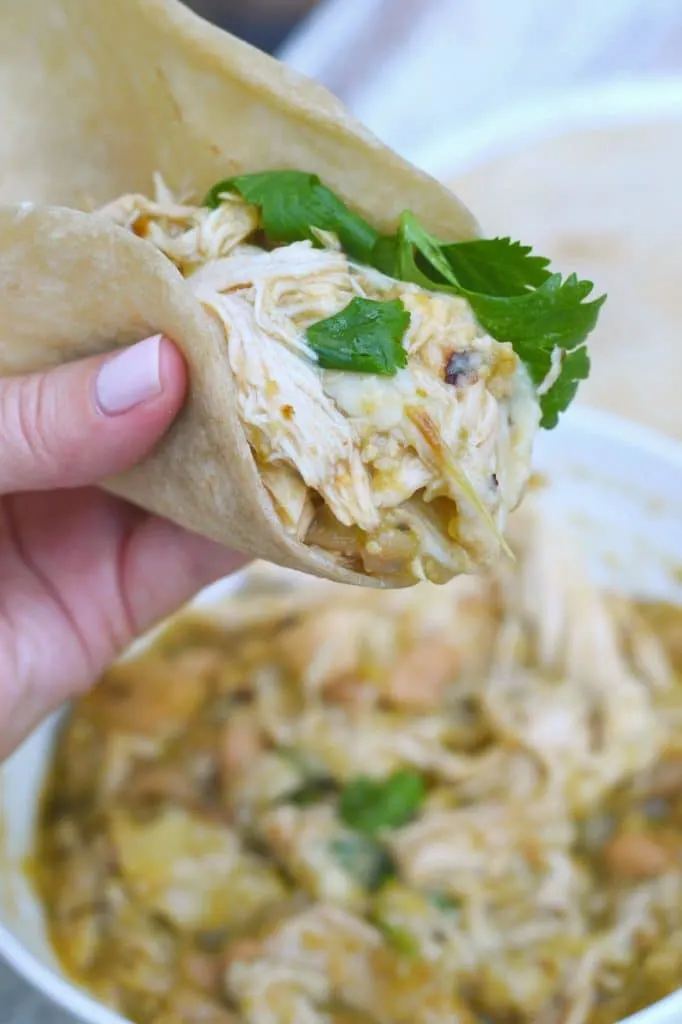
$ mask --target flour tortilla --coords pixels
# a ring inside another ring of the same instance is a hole
[[[343,582],[395,585],[348,571],[331,555],[302,545],[286,535],[260,479],[236,413],[236,403],[223,332],[198,303],[174,266],[148,243],[85,212],[126,192],[152,193],[152,174],[158,170],[174,193],[201,196],[215,181],[232,174],[290,167],[313,172],[380,230],[392,230],[402,209],[411,208],[430,229],[461,241],[478,235],[476,221],[449,191],[380,144],[324,89],[204,21],[173,0],[0,0],[0,376],[37,370],[164,332],[182,348],[190,367],[190,395],[185,409],[156,452],[138,467],[105,485],[111,490],[186,527],[253,556]]]

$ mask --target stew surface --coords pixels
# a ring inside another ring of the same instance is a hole
[[[211,612],[183,614],[141,653],[111,667],[94,690],[76,703],[59,737],[42,813],[34,866],[55,947],[69,974],[138,1024],[610,1024],[676,989],[682,978],[682,619],[680,609],[628,601],[594,590],[563,527],[533,510],[530,498],[511,534],[516,555],[492,576],[390,593],[362,592],[314,582],[275,596],[238,597]]]

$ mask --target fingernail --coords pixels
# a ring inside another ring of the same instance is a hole
[[[99,371],[96,381],[96,391],[97,403],[101,411],[108,415],[119,415],[159,395],[162,389],[160,371],[160,344],[163,336],[159,334],[144,340],[122,351],[103,364]]]

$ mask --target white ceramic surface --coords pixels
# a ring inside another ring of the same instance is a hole
[[[632,424],[593,411],[575,410],[566,415],[560,429],[540,436],[535,464],[551,481],[543,500],[564,514],[579,533],[596,579],[619,590],[653,597],[682,600],[682,446]],[[38,730],[0,771],[0,954],[29,982],[50,999],[89,1024],[123,1024],[123,1020],[64,979],[46,938],[40,906],[22,869],[22,860],[31,848],[38,799],[56,725],[55,718]],[[682,1019],[682,991],[632,1019],[639,1024],[675,1024]],[[203,602],[214,600],[241,585],[238,578],[217,585],[200,597]]]
[[[602,85],[587,85],[580,89],[556,90],[545,93],[538,100],[505,107],[465,128],[455,126],[451,132],[440,132],[428,143],[407,154],[415,163],[435,176],[450,181],[490,159],[537,141],[577,130],[658,122],[682,117],[682,74],[627,75],[615,78]]]

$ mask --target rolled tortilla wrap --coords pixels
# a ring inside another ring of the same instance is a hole
[[[477,236],[476,222],[451,193],[380,144],[322,88],[202,21],[173,0],[119,0],[114,4],[75,0],[28,0],[4,6],[0,44],[4,115],[0,149],[3,171],[0,189],[0,374],[23,373],[130,343],[160,330],[179,344],[190,366],[190,392],[186,407],[160,446],[142,465],[106,484],[110,490],[196,531],[255,556],[343,582],[393,586],[413,583],[421,570],[367,570],[365,562],[300,539],[285,526],[264,483],[239,414],[238,388],[226,349],[226,329],[188,285],[172,262],[156,247],[93,211],[100,205],[135,192],[149,195],[156,171],[176,194],[199,196],[220,177],[284,167],[315,173],[379,231],[391,231],[402,209],[412,210],[427,227],[460,241]],[[472,553],[466,568],[474,568],[502,548],[499,535],[485,557]]]

